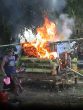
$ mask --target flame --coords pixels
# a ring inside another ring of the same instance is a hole
[[[55,52],[51,52],[50,46],[50,42],[53,42],[58,40],[58,36],[57,29],[56,25],[46,17],[45,18],[44,23],[42,27],[39,27],[36,29],[37,33],[36,37],[33,41],[29,42],[26,43],[26,42],[22,44],[23,49],[25,54],[29,56],[37,57],[42,58],[46,58],[53,59],[57,57],[57,53]]]

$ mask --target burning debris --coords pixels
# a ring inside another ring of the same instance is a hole
[[[38,57],[37,50],[32,44],[27,42],[28,43],[23,43],[22,46],[25,53],[25,55],[27,55],[29,57]]]
[[[56,58],[57,57],[57,53],[55,52],[51,52],[50,46],[50,42],[56,41],[59,40],[58,37],[58,32],[55,24],[46,17],[45,18],[44,25],[41,27],[39,27],[35,30],[37,31],[37,35],[35,36],[35,40],[34,38],[31,42],[25,43],[27,42],[22,43],[22,47],[24,51],[27,56],[31,57],[31,56],[39,58]],[[25,37],[26,41],[27,41],[27,40]]]
[[[67,15],[62,14],[59,19],[58,21],[58,24],[56,24],[50,20],[47,16],[44,19],[44,24],[40,27],[37,28],[36,31],[37,34],[33,34],[32,30],[26,29],[25,30],[23,35],[22,37],[19,33],[20,42],[22,43],[22,47],[24,51],[25,55],[30,56],[28,57],[34,56],[32,57],[42,58],[55,59],[57,56],[57,52],[55,51],[51,52],[50,45],[51,42],[56,42],[62,40],[68,39],[72,33],[72,29],[74,25],[74,21],[71,17],[71,19],[67,17],[69,16]],[[59,23],[60,20],[61,23]],[[60,27],[57,26],[61,25],[60,26]]]

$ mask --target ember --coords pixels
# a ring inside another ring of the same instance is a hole
[[[26,43],[22,44],[24,52],[26,53],[24,54],[30,57],[38,57],[37,51],[35,47],[31,45],[33,44],[30,43]]]

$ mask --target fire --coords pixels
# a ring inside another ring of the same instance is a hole
[[[22,45],[24,52],[27,56],[31,56],[39,58],[46,58],[53,59],[57,57],[57,53],[55,52],[51,52],[50,46],[50,42],[53,42],[58,40],[58,35],[56,25],[46,17],[45,16],[45,20],[44,23],[42,27],[39,27],[35,30],[37,31],[37,35],[36,35],[35,39],[30,42],[24,42]]]
[[[37,27],[37,32],[41,37],[44,41],[45,39],[45,43],[47,41],[56,41],[57,39],[57,34],[58,36],[57,31],[56,25],[52,22],[46,17],[45,16],[45,21],[43,26],[38,28]]]

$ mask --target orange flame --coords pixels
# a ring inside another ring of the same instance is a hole
[[[50,47],[49,42],[53,42],[58,40],[58,36],[57,32],[56,25],[46,17],[45,18],[44,25],[42,27],[38,27],[36,30],[37,32],[36,39],[33,41],[29,43],[26,43],[22,44],[23,49],[26,55],[36,57],[42,58],[46,58],[53,59],[57,57],[57,53],[55,52],[51,52],[51,51]]]

